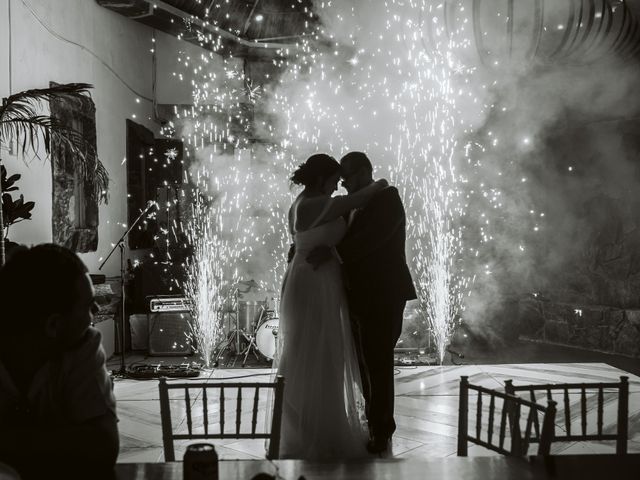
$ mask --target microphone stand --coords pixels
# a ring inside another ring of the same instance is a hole
[[[121,293],[121,301],[120,338],[120,366],[119,370],[113,370],[111,375],[127,376],[127,369],[125,363],[125,282],[125,262],[124,253],[126,240],[129,234],[141,220],[143,218],[154,210],[155,204],[150,202],[148,206],[141,213],[132,224],[125,232],[114,246],[108,255],[97,270],[102,270],[103,267],[117,248],[120,250],[120,263]]]

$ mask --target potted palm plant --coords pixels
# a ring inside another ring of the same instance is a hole
[[[10,140],[16,140],[17,152],[23,155],[31,151],[39,159],[41,152],[40,147],[44,146],[44,151],[47,156],[51,153],[51,145],[54,143],[65,149],[74,157],[77,167],[82,174],[92,178],[95,191],[89,193],[102,200],[108,188],[108,175],[102,163],[97,158],[92,169],[87,168],[87,159],[95,155],[94,149],[78,131],[62,124],[52,116],[40,113],[43,103],[57,98],[80,99],[87,94],[92,85],[81,83],[58,84],[44,89],[33,89],[19,92],[3,99],[0,109],[0,148],[7,145]],[[4,264],[5,258],[4,220],[2,213],[2,193],[0,185],[0,266]]]
[[[17,199],[12,198],[11,192],[15,192],[19,189],[15,184],[21,177],[20,173],[9,176],[4,165],[0,165],[0,188],[2,191],[2,219],[4,227],[5,243],[10,243],[8,238],[9,228],[12,225],[22,221],[31,219],[31,210],[35,207],[35,202],[31,201],[26,201],[21,193]]]

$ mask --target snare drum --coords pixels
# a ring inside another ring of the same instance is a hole
[[[272,360],[275,356],[277,340],[277,335],[279,327],[279,318],[272,318],[261,323],[256,332],[256,343],[258,351],[269,360]]]

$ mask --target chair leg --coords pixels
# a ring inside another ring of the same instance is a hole
[[[175,455],[172,434],[171,416],[168,392],[166,381],[166,378],[160,378],[159,388],[160,398],[160,407],[162,431],[163,437],[164,455],[165,461],[175,461]]]
[[[468,376],[461,376],[460,384],[459,399],[458,430],[458,437],[457,456],[467,456],[468,452],[467,445],[468,415]]]
[[[622,455],[627,453],[628,425],[628,397],[629,393],[628,376],[620,376],[620,383],[618,403],[618,436],[616,444],[616,454]]]
[[[274,408],[272,420],[269,449],[267,457],[272,460],[279,458],[279,452],[281,428],[282,416],[282,409],[284,397],[283,397],[285,385],[285,378],[279,375],[276,380],[274,403]]]
[[[508,416],[510,424],[511,443],[511,455],[516,456],[520,456],[524,455],[522,434],[520,428],[520,423],[521,409],[520,404],[517,404],[510,400],[505,400],[507,411],[508,409]]]
[[[547,410],[544,416],[542,428],[540,436],[538,454],[546,456],[550,454],[550,446],[554,436],[555,426],[556,406],[556,402],[552,400],[549,400]]]

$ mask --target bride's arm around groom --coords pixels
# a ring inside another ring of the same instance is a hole
[[[289,231],[293,237],[296,231],[303,231],[312,226],[317,226],[346,216],[352,211],[366,205],[379,192],[388,187],[387,179],[379,179],[357,192],[346,195],[340,195],[332,197],[328,195],[320,195],[306,196],[304,191],[299,198],[301,200],[294,202],[289,213]],[[291,263],[295,250],[295,240],[289,251],[287,261]],[[328,247],[322,256],[323,261],[329,258],[330,254]]]
[[[334,220],[338,218],[343,217],[353,210],[364,207],[374,196],[388,186],[387,179],[380,179],[359,191],[348,195],[328,196],[316,196],[305,198],[299,205],[297,214],[298,218],[298,225],[320,225]]]

